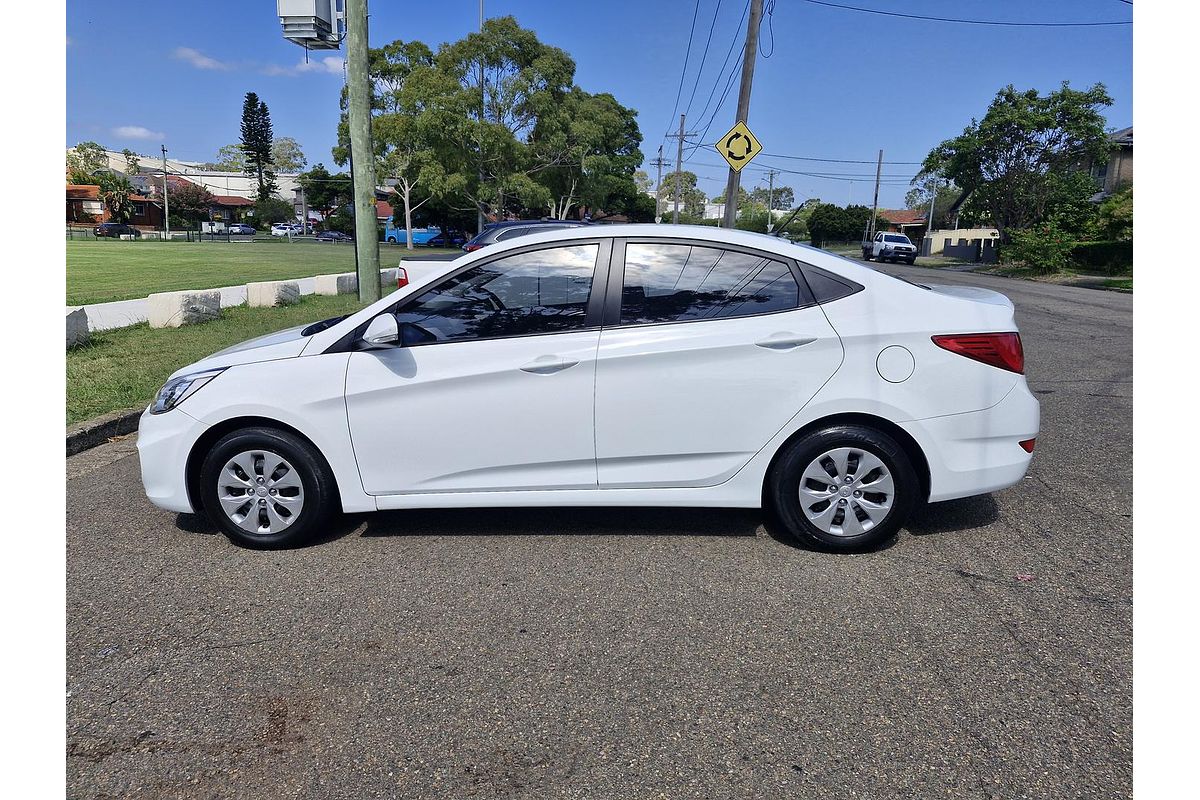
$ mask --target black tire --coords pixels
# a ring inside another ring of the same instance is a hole
[[[873,257],[873,255],[872,254],[868,252],[864,252],[863,257],[864,261],[872,261]]]
[[[875,429],[859,425],[838,425],[813,432],[787,445],[776,460],[768,479],[767,496],[768,502],[787,532],[801,544],[821,550],[837,552],[854,552],[874,549],[892,539],[919,502],[920,482],[909,458],[901,446],[889,436]],[[821,529],[806,517],[799,493],[801,476],[808,465],[827,451],[844,447],[857,448],[868,452],[882,461],[893,477],[894,493],[891,508],[881,522],[863,533],[856,535],[838,535]]]
[[[287,431],[268,427],[250,427],[228,433],[216,442],[203,461],[200,472],[200,488],[202,505],[209,518],[232,541],[241,546],[258,549],[279,549],[297,545],[324,529],[332,514],[341,508],[333,474],[323,456],[307,441]],[[218,481],[221,471],[230,459],[242,452],[259,449],[278,455],[295,468],[304,490],[303,505],[296,520],[277,533],[258,534],[245,531],[224,512],[218,499]]]
[[[915,258],[913,259],[906,259],[905,262],[906,264],[911,266],[915,264],[916,259]]]

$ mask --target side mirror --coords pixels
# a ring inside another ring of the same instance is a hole
[[[394,347],[399,344],[399,328],[395,316],[390,313],[384,313],[372,319],[363,336],[363,349],[376,349]]]

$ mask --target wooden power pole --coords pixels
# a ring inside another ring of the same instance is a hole
[[[347,58],[348,121],[351,144],[351,169],[353,181],[355,228],[359,300],[366,304],[381,298],[379,263],[379,249],[375,195],[376,180],[370,122],[370,90],[368,56],[368,29],[367,0],[346,0],[345,11]]]
[[[758,47],[758,34],[763,8],[763,0],[751,0],[737,110],[736,120],[747,124],[753,77]],[[725,196],[724,227],[733,228],[735,223],[740,185],[740,172],[731,167],[729,171]]]

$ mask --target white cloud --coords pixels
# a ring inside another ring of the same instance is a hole
[[[165,138],[164,132],[154,131],[142,126],[131,125],[129,126],[120,126],[112,129],[112,133],[116,136],[123,139],[131,139],[160,140]]]
[[[269,76],[286,76],[293,77],[305,74],[332,74],[341,75],[343,71],[344,59],[336,56],[329,56],[316,60],[312,60],[289,67],[277,65],[268,65],[262,69],[262,73]]]
[[[178,47],[173,52],[173,57],[178,60],[184,61],[196,68],[207,70],[227,70],[231,69],[231,65],[217,60],[205,55],[199,51],[188,47]]]

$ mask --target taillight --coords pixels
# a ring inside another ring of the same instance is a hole
[[[981,362],[993,366],[1020,374],[1024,373],[1024,359],[1023,350],[1019,334],[1015,332],[987,333],[940,335],[932,337],[932,341],[939,347]]]
[[[397,288],[402,288],[408,285],[408,276],[405,268],[397,268]]]
[[[1018,443],[1027,453],[1031,453],[1034,451],[1036,443],[1036,438],[1030,438],[1032,439],[1023,440]]]

